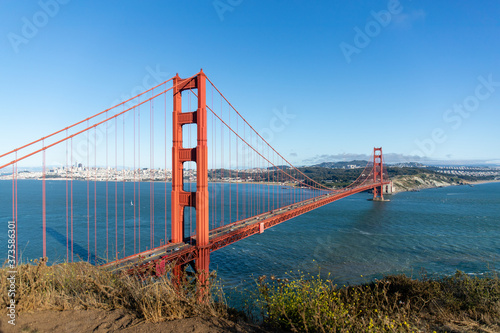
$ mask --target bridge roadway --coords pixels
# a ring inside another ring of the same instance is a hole
[[[354,188],[328,192],[323,195],[319,196],[286,206],[214,229],[210,230],[209,236],[210,242],[208,246],[211,252],[231,244],[252,235],[265,232],[264,230],[295,217],[325,205],[353,194],[369,190],[382,185],[390,184],[389,180],[387,182],[372,184],[374,183],[367,184]],[[181,265],[186,264],[196,259],[199,247],[186,243],[169,243],[164,245],[102,265],[104,267],[108,267],[114,271],[121,270],[127,271],[132,270],[151,273],[162,274],[166,265],[170,264]],[[192,242],[196,242],[195,236]]]

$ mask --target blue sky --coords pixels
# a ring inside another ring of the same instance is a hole
[[[369,154],[374,146],[383,146],[384,152],[444,160],[500,160],[500,1],[446,1],[260,1],[238,0],[196,1],[101,1],[55,0],[27,1],[5,0],[0,3],[0,110],[2,117],[0,132],[2,153],[108,108],[140,86],[148,87],[177,73],[184,77],[190,76],[202,69],[258,131],[271,130],[277,114],[286,115],[284,123],[272,132],[271,144],[295,164],[320,160],[322,155]]]

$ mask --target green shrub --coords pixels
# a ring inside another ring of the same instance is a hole
[[[458,271],[454,276],[437,279],[412,279],[404,275],[392,276],[359,286],[338,287],[329,279],[322,279],[318,276],[301,276],[295,279],[259,278],[257,303],[261,310],[265,322],[275,328],[291,330],[295,332],[409,332],[422,330],[427,331],[451,331],[450,325],[459,322],[472,327],[482,325],[500,332],[500,278],[494,274],[484,277],[472,277]]]

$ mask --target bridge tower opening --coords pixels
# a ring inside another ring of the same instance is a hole
[[[383,183],[383,164],[382,147],[378,148],[374,148],[373,157],[373,183]],[[373,200],[378,201],[384,201],[383,192],[383,185],[376,187],[374,187],[373,192]]]
[[[184,242],[184,207],[194,207],[196,211],[196,235],[195,244],[197,249],[195,263],[196,272],[200,273],[200,283],[204,284],[209,271],[210,254],[209,247],[209,207],[208,174],[207,125],[206,98],[206,75],[201,70],[196,76],[182,80],[178,74],[173,78],[173,137],[172,160],[172,184],[171,207],[172,243],[179,243]],[[189,192],[183,190],[183,162],[196,161],[196,192]],[[182,112],[182,91],[196,89],[198,102],[196,111]],[[193,148],[183,148],[183,125],[197,124],[197,145]],[[180,278],[183,267],[178,266],[174,268],[174,275]]]

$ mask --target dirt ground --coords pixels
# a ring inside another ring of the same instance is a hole
[[[20,313],[16,319],[16,326],[9,324],[7,316],[2,316],[0,320],[0,332],[4,333],[17,332],[31,333],[54,332],[97,332],[101,333],[106,332],[121,332],[132,333],[139,332],[162,333],[173,332],[178,333],[182,332],[199,333],[223,333],[227,332],[250,333],[261,333],[266,332],[258,327],[244,322],[237,323],[227,320],[219,318],[201,318],[197,317],[167,322],[155,323],[148,323],[122,310],[105,311],[101,310],[73,310],[69,311],[41,311],[30,313]]]

